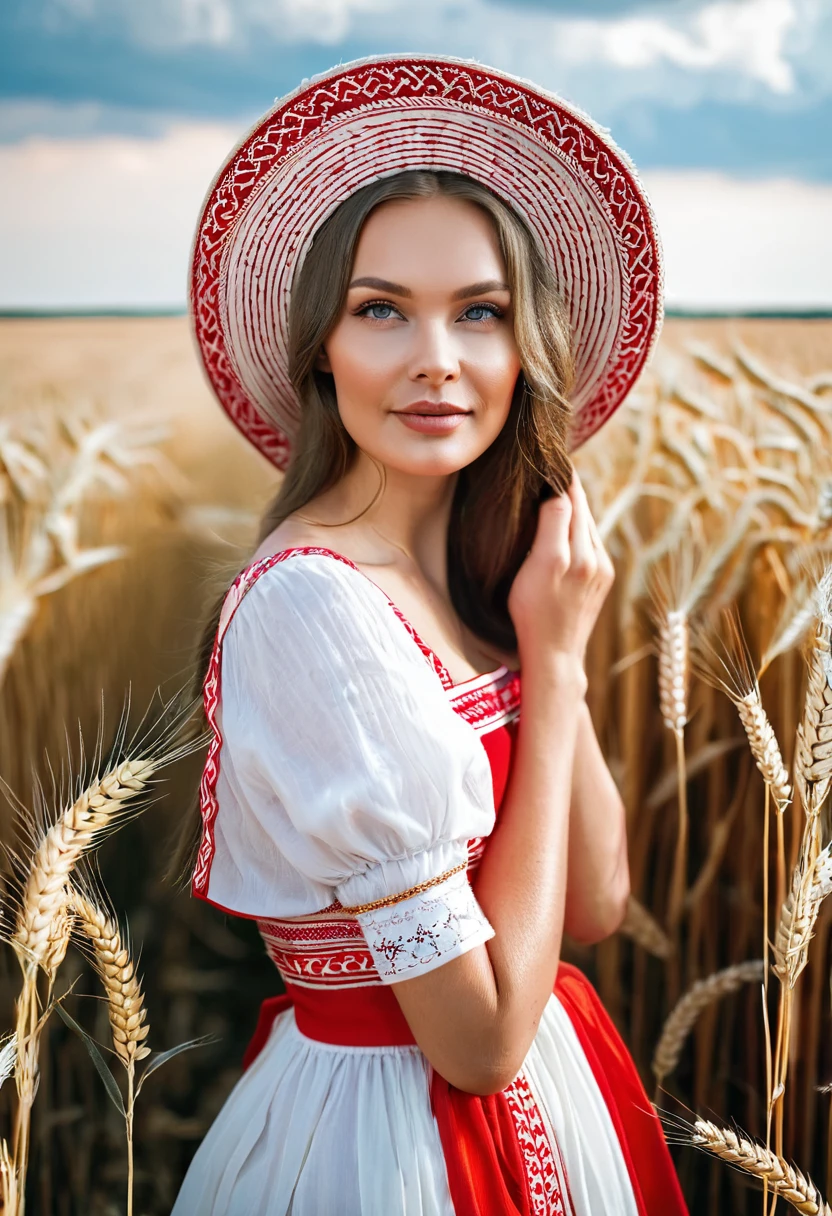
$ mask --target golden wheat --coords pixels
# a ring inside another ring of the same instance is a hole
[[[830,640],[832,632],[827,624],[820,622],[811,644],[808,663],[808,676],[803,718],[798,728],[796,748],[796,773],[804,807],[811,816],[817,814],[829,790],[832,779],[832,663],[830,657]]]
[[[734,701],[757,767],[770,789],[778,809],[781,813],[791,800],[791,785],[775,733],[761,702],[759,689],[755,687],[743,697]]]
[[[22,964],[44,965],[54,947],[54,932],[66,898],[66,884],[77,862],[118,819],[125,811],[128,802],[146,791],[149,780],[158,767],[158,762],[152,759],[136,759],[122,762],[91,784],[48,830],[35,851],[23,890],[17,925],[11,940]]]
[[[676,1068],[686,1041],[697,1019],[705,1008],[724,997],[737,991],[746,983],[763,980],[765,968],[763,960],[749,960],[721,970],[696,982],[679,1000],[666,1020],[653,1056],[652,1069],[659,1083]]]
[[[659,632],[659,694],[662,717],[667,728],[677,733],[683,730],[688,718],[687,698],[688,680],[688,626],[686,613],[682,610],[670,610],[664,615]]]
[[[806,965],[809,945],[823,900],[832,892],[832,855],[829,846],[821,852],[809,871],[802,857],[794,871],[791,891],[783,905],[774,943],[774,973],[791,989]]]
[[[95,965],[107,995],[109,1017],[115,1050],[123,1064],[127,1068],[149,1055],[150,1049],[145,1042],[150,1030],[146,1020],[147,1012],[135,965],[115,919],[96,905],[85,893],[73,887],[70,893],[69,900],[80,927],[91,946]]]
[[[809,1216],[832,1216],[832,1211],[818,1189],[806,1175],[767,1147],[730,1128],[720,1127],[713,1122],[697,1119],[689,1142],[765,1183],[770,1193],[784,1199],[798,1211]]]
[[[668,958],[673,953],[673,944],[660,925],[647,909],[634,897],[629,896],[624,919],[618,930],[653,956],[662,959]]]

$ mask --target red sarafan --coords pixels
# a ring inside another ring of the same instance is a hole
[[[256,1067],[268,1095],[274,1077],[288,1073],[320,1045],[316,1082],[343,1086],[344,1057],[328,1048],[359,1049],[349,1055],[355,1096],[372,1090],[383,1110],[351,1109],[352,1127],[389,1116],[402,1102],[431,1111],[440,1136],[429,1139],[444,1163],[427,1163],[430,1178],[446,1174],[456,1216],[504,1216],[603,1211],[672,1216],[686,1211],[662,1130],[627,1050],[587,978],[575,967],[562,962],[540,1034],[553,1051],[541,1047],[505,1091],[486,1097],[464,1093],[429,1071],[411,1067],[416,1043],[386,979],[424,961],[450,958],[478,933],[473,914],[455,894],[466,885],[453,875],[391,905],[396,914],[367,932],[371,914],[347,915],[338,901],[303,916],[264,916],[270,895],[257,889],[249,859],[242,884],[235,881],[247,844],[241,815],[217,843],[218,786],[221,770],[222,732],[218,713],[223,640],[242,601],[259,580],[285,563],[312,562],[319,593],[325,594],[326,562],[339,563],[340,603],[353,596],[367,618],[363,629],[377,643],[379,626],[389,631],[403,662],[384,673],[391,686],[402,680],[412,691],[414,670],[422,665],[426,685],[436,684],[429,711],[442,707],[470,727],[488,764],[496,820],[509,775],[521,704],[521,676],[505,666],[455,685],[440,661],[385,593],[343,556],[323,548],[303,547],[278,552],[244,570],[229,593],[204,692],[213,736],[201,786],[204,830],[193,892],[228,912],[254,918],[286,992],[264,1003],[243,1064]],[[276,1150],[280,1137],[299,1134],[297,1099],[270,1111],[261,1152]],[[466,839],[466,868],[476,892],[476,869],[489,842],[486,834]],[[587,1155],[602,1158],[605,1197],[588,1192],[584,1163]],[[268,875],[269,859],[261,858],[276,903],[280,902],[279,874]],[[296,612],[303,612],[303,590],[294,586]],[[374,1212],[373,1187],[359,1201]],[[574,1157],[575,1203],[570,1182],[569,1157]],[[323,1204],[329,1187],[319,1174],[317,1180]],[[439,1195],[426,1211],[443,1211]],[[368,1145],[368,1168],[379,1147]],[[424,1188],[422,1160],[417,1181]],[[350,1185],[341,1173],[338,1188]]]

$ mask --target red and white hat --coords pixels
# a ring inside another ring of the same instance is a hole
[[[520,215],[538,237],[568,302],[576,349],[576,379],[571,396],[574,412],[571,443],[576,448],[605,422],[633,386],[657,337],[663,314],[661,249],[650,205],[631,162],[602,129],[564,100],[526,81],[471,61],[415,54],[393,54],[350,62],[309,80],[277,103],[231,154],[211,186],[200,217],[193,247],[190,297],[195,332],[208,377],[225,410],[243,433],[280,469],[287,465],[301,407],[287,376],[288,298],[293,276],[321,223],[354,191],[379,178],[412,169],[454,170],[487,185]]]

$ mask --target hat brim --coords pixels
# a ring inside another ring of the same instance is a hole
[[[279,468],[286,468],[298,422],[300,405],[288,378],[287,351],[289,296],[293,277],[321,223],[353,192],[374,180],[409,169],[452,170],[481,181],[523,217],[539,240],[567,301],[577,353],[570,446],[578,447],[608,419],[634,385],[659,332],[663,314],[662,252],[649,202],[632,164],[607,133],[563,100],[527,82],[471,61],[415,55],[388,55],[342,65],[306,83],[276,104],[229,156],[208,193],[195,236],[191,266],[190,300],[195,333],[207,375],[223,407],[245,436]]]

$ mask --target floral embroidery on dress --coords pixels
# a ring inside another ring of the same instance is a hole
[[[357,917],[382,981],[400,977],[409,972],[430,970],[433,966],[450,959],[493,936],[493,930],[478,906],[465,873],[461,873],[428,892]]]
[[[518,1140],[524,1158],[533,1216],[565,1216],[569,1210],[566,1205],[552,1147],[540,1111],[525,1074],[521,1072],[504,1092],[514,1121]]]

